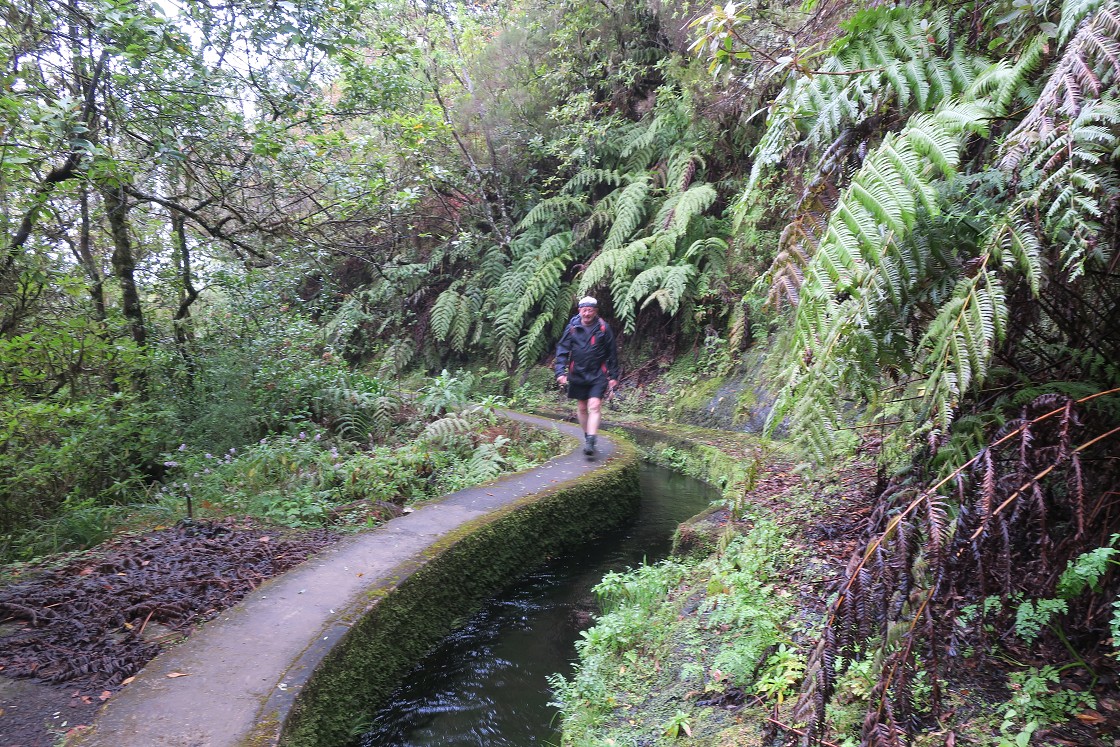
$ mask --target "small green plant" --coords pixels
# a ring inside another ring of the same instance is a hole
[[[804,656],[791,644],[781,643],[774,652],[769,655],[755,682],[754,688],[759,695],[768,700],[776,700],[780,706],[788,696],[794,694],[804,676],[806,665]]]
[[[1025,671],[1012,673],[1009,677],[1012,696],[1004,712],[1000,730],[1000,747],[1026,747],[1035,731],[1040,727],[1069,720],[1083,707],[1095,707],[1096,700],[1091,694],[1058,688],[1051,690],[1051,685],[1060,685],[1060,669],[1048,665],[1039,669],[1032,667]]]
[[[678,561],[666,560],[653,565],[647,565],[621,572],[608,572],[593,589],[596,598],[603,613],[609,613],[624,607],[636,607],[644,611],[650,610],[663,599],[666,592],[670,587],[680,582],[685,572],[685,566]]]
[[[689,714],[683,711],[678,709],[674,715],[666,722],[662,726],[662,731],[663,735],[674,739],[678,738],[683,734],[690,737],[692,736],[692,729]]]
[[[438,417],[447,413],[461,409],[469,403],[469,394],[473,385],[474,379],[470,373],[460,371],[455,374],[449,373],[445,368],[439,375],[428,379],[418,398],[418,403],[425,414],[432,417]]]
[[[1100,590],[1100,580],[1112,565],[1120,565],[1115,556],[1118,551],[1116,546],[1120,540],[1120,534],[1113,534],[1106,545],[1084,553],[1071,561],[1060,577],[1056,588],[1057,598],[1027,599],[1020,603],[1016,611],[1015,629],[1017,634],[1029,643],[1037,639],[1044,627],[1049,628],[1067,648],[1079,664],[1086,665],[1082,658],[1069,642],[1062,627],[1054,622],[1055,618],[1069,611],[1068,601],[1074,599],[1088,589],[1095,592]],[[1120,598],[1112,603],[1114,613],[1110,621],[1110,628],[1114,649],[1120,652]]]

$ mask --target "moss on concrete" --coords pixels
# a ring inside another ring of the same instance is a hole
[[[400,582],[370,590],[365,608],[346,613],[355,622],[323,658],[295,700],[285,720],[279,742],[284,747],[330,747],[354,742],[354,729],[385,701],[404,675],[425,653],[493,593],[553,556],[627,520],[637,509],[639,498],[637,449],[621,443],[616,456],[608,465],[562,487],[523,498],[505,510],[480,519],[435,544],[413,567],[404,569]]]

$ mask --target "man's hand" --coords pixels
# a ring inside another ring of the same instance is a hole
[[[556,378],[557,382],[560,387],[565,387],[567,384],[567,376],[562,374]]]
[[[618,385],[618,381],[613,379],[608,381],[608,392],[613,391]]]

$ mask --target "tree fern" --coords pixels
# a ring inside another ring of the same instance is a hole
[[[656,293],[659,307],[675,315],[691,297],[688,286],[702,276],[704,267],[722,259],[723,252],[710,244],[699,244],[704,250],[689,251],[700,240],[710,237],[713,227],[707,215],[719,197],[714,187],[702,181],[704,159],[697,149],[694,125],[683,95],[675,98],[666,88],[652,116],[617,128],[598,151],[593,164],[573,174],[558,195],[533,208],[519,226],[524,233],[545,230],[567,237],[565,256],[551,252],[535,255],[516,253],[509,269],[499,282],[497,325],[501,360],[512,360],[515,354],[523,364],[541,355],[566,321],[575,294],[597,293],[613,300],[614,311],[630,329],[650,294]],[[637,277],[654,268],[663,268],[647,275],[634,287]],[[667,269],[689,264],[693,269]]]
[[[451,327],[459,307],[460,295],[457,290],[458,284],[453,284],[438,297],[431,310],[429,325],[438,340],[446,340],[451,332]]]
[[[646,178],[638,178],[623,189],[618,198],[618,203],[615,207],[615,218],[603,246],[603,252],[608,253],[614,251],[627,242],[636,230],[643,225],[647,208],[646,199],[650,190],[650,181]]]
[[[560,192],[567,194],[577,194],[583,191],[587,191],[592,187],[605,184],[620,188],[626,180],[626,176],[618,170],[598,168],[587,168],[580,171],[567,182]]]
[[[1102,94],[1104,85],[1111,84],[1120,73],[1120,5],[1110,0],[1084,18],[1079,15],[1086,12],[1096,3],[1065,3],[1069,6],[1077,5],[1077,13],[1069,18],[1063,17],[1063,25],[1077,28],[1077,32],[1065,47],[1060,58],[1048,75],[1046,82],[1031,109],[1006,140],[1001,165],[1005,169],[1015,169],[1036,140],[1050,136],[1059,121],[1058,116],[1071,120],[1077,117],[1085,105]]]
[[[698,169],[703,168],[704,162],[699,156],[690,150],[682,149],[671,155],[666,166],[665,186],[670,192],[684,192],[690,187]]]
[[[928,328],[917,349],[925,375],[924,393],[919,411],[919,420],[926,416],[933,423],[935,431],[947,431],[964,394],[975,382],[984,380],[990,362],[993,345],[1005,334],[1007,310],[1001,282],[984,267],[973,276],[961,279],[952,300],[943,306]]]
[[[558,300],[563,297],[566,287],[564,279],[572,259],[570,232],[562,232],[543,239],[534,246],[530,241],[518,244],[518,255],[496,290],[496,307],[495,328],[497,332],[499,361],[505,366],[511,367],[520,346],[522,353],[540,353],[538,338],[547,326],[538,328],[538,336],[533,338],[528,348],[523,342],[519,345],[526,327],[535,323],[543,309],[547,309],[547,319],[551,320]],[[565,299],[565,312],[571,299]],[[521,355],[521,362],[525,363],[529,359]]]
[[[865,386],[877,380],[886,338],[889,346],[897,345],[902,332],[895,327],[900,305],[917,279],[914,275],[915,265],[897,245],[913,228],[920,208],[935,215],[939,206],[935,180],[954,171],[967,129],[980,119],[977,104],[949,103],[930,115],[914,115],[899,135],[888,135],[877,150],[870,153],[833,211],[818,248],[806,266],[797,309],[790,385],[780,394],[775,417],[788,414],[795,426],[792,430],[813,454],[828,454],[838,418],[833,397],[845,386]],[[948,351],[964,358],[947,361],[948,370],[959,371],[967,364],[982,359],[985,366],[992,339],[983,333]],[[942,398],[936,411],[943,415],[957,400],[951,398],[957,390],[937,389]],[[893,328],[897,334],[882,339],[877,332]],[[944,367],[930,374],[942,382]],[[797,399],[796,405],[785,402],[785,398]],[[771,428],[780,421],[772,416]]]
[[[1105,242],[1096,242],[1109,199],[1117,194],[1117,181],[1112,170],[1100,166],[1109,162],[1117,145],[1116,129],[1120,124],[1120,109],[1114,99],[1088,104],[1064,127],[1041,139],[1035,146],[1025,170],[1039,174],[1041,178],[1035,188],[1024,197],[1023,203],[1042,212],[1044,231],[1052,242],[1061,248],[1062,268],[1074,280],[1082,275],[1087,259],[1103,265],[1109,261],[1111,247]]]
[[[665,201],[653,221],[653,225],[665,231],[669,231],[678,236],[683,235],[692,219],[705,213],[711,208],[718,196],[716,190],[706,182],[692,186],[685,191],[674,195]]]
[[[689,264],[680,265],[660,265],[640,273],[632,282],[620,310],[620,316],[629,323],[632,319],[634,310],[639,301],[643,308],[656,300],[663,311],[670,315],[676,313],[691,281],[698,273],[697,267]]]
[[[747,189],[754,189],[763,173],[786,157],[796,142],[803,139],[808,148],[818,148],[839,138],[844,130],[892,105],[903,110],[928,110],[971,89],[989,62],[968,50],[963,41],[956,41],[949,12],[942,7],[930,13],[927,6],[872,8],[857,14],[851,22],[853,30],[838,44],[835,54],[821,62],[814,74],[793,73],[768,110],[767,131],[752,153],[753,163]]]
[[[636,172],[648,169],[659,151],[659,136],[666,119],[655,115],[647,124],[634,128],[632,136],[624,146],[621,152],[621,159],[627,171]]]
[[[417,347],[414,339],[410,337],[404,337],[396,340],[385,350],[380,359],[380,364],[378,368],[378,376],[383,378],[394,379],[404,372],[417,352]]]
[[[517,225],[517,229],[521,231],[537,226],[553,227],[564,223],[570,220],[572,216],[586,215],[591,210],[582,198],[564,194],[560,194],[537,203]]]

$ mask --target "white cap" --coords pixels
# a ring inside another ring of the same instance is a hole
[[[594,297],[587,296],[580,299],[578,303],[578,307],[597,307],[597,301]]]

